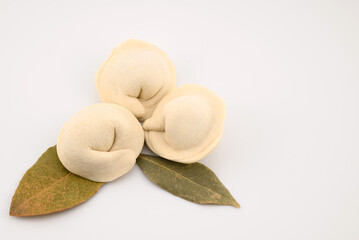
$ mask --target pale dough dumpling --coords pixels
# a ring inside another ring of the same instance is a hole
[[[115,104],[107,103],[98,103],[100,104],[90,105],[74,115],[70,119],[63,127],[59,134],[57,141],[57,150],[59,158],[62,163],[70,172],[91,180],[101,182],[106,182],[111,181],[121,176],[129,171],[134,165],[138,156],[142,149],[144,142],[144,135],[142,127],[133,114],[123,107]]]
[[[225,117],[225,105],[223,100],[211,91],[198,85],[188,84],[174,90],[159,103],[151,118],[145,121],[143,125],[145,132],[145,140],[149,148],[160,156],[171,160],[183,163],[191,163],[199,161],[212,151],[217,145],[221,138],[223,130]]]
[[[98,94],[103,102],[115,103],[125,107],[129,110],[141,121],[145,120],[151,116],[158,102],[174,88],[176,83],[176,73],[175,68],[168,56],[160,49],[153,45],[143,41],[130,39],[126,41],[116,48],[98,70],[96,77],[96,83]]]

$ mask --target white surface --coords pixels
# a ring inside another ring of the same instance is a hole
[[[359,1],[319,1],[176,1],[32,1],[0,0],[1,125],[0,232],[0,239],[104,239],[348,239],[359,240],[359,153],[358,100],[359,82]],[[58,131],[73,113],[86,106],[99,101],[95,88],[95,72],[114,47],[128,38],[142,39],[155,44],[167,52],[177,68],[178,84],[195,83],[208,87],[224,98],[227,104],[228,112],[224,136],[217,149],[201,162],[211,168],[228,188],[241,205],[240,209],[224,206],[200,206],[173,196],[152,184],[136,166],[133,171],[118,180],[106,185],[89,201],[68,211],[47,216],[30,218],[17,218],[8,216],[11,198],[23,174],[48,147],[55,144]]]

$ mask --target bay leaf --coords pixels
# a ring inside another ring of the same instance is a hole
[[[76,175],[70,172],[63,166],[58,157],[55,145],[49,148],[25,174],[19,184],[12,199],[10,210],[10,216],[31,216],[47,214],[64,210],[75,206],[87,200],[97,192],[98,190],[104,183],[96,182],[91,181]]]
[[[213,172],[209,168],[204,165],[199,163],[185,164],[174,162],[160,157],[142,154],[137,159],[137,163],[147,177],[153,182],[165,190],[177,196],[196,203],[203,204],[208,204],[229,205],[240,208],[240,206],[230,193]]]

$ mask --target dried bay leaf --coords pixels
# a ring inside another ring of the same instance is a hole
[[[157,185],[169,192],[177,196],[196,203],[203,204],[207,204],[230,205],[239,208],[239,205],[222,183],[221,183],[217,177],[209,168],[204,165],[199,163],[185,164],[170,161],[160,157],[142,154],[137,159],[137,163],[148,178]]]
[[[104,183],[94,182],[76,175],[68,171],[61,163],[57,155],[56,146],[54,146],[49,148],[25,174],[20,182],[18,187],[12,199],[10,210],[10,216],[31,216],[47,214],[64,210],[75,206],[87,200],[97,192],[98,190]]]

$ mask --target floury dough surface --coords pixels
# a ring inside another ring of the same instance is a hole
[[[146,143],[152,151],[164,158],[183,163],[191,163],[199,161],[212,151],[220,141],[223,131],[225,116],[225,105],[223,100],[211,91],[198,85],[190,84],[178,88],[173,91],[162,100],[158,105],[151,118],[146,120],[143,125],[145,132]]]
[[[69,121],[64,125],[58,137],[57,144],[57,151],[61,162],[70,172],[91,180],[101,182],[106,182],[111,181],[121,176],[129,171],[134,165],[138,156],[142,149],[144,142],[144,135],[142,127],[133,114],[123,107],[115,104],[107,103],[98,103],[100,104],[91,105],[83,109],[71,117]]]
[[[168,56],[162,50],[155,46],[144,41],[131,39],[126,41],[114,49],[112,53],[99,69],[96,75],[96,83],[98,94],[103,102],[115,103],[125,107],[130,111],[141,121],[143,121],[150,117],[159,101],[172,90],[174,89],[176,82],[176,73],[175,68]]]

